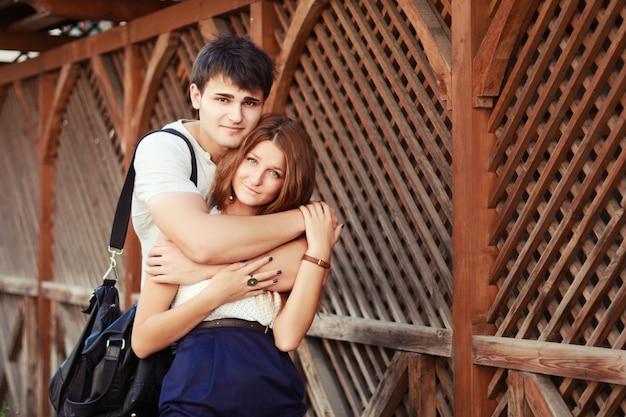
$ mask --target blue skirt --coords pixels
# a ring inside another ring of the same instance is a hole
[[[159,405],[160,417],[302,417],[306,412],[304,401],[304,384],[288,354],[277,349],[271,336],[251,329],[221,327],[221,328],[195,329],[179,342],[173,363],[163,382]]]

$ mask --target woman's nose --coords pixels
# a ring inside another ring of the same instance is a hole
[[[258,185],[261,183],[262,179],[262,171],[258,169],[257,169],[250,171],[249,179],[250,183],[254,185]]]

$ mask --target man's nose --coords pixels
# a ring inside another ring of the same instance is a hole
[[[236,123],[240,123],[242,120],[242,114],[241,107],[238,105],[234,105],[232,109],[230,111],[228,117],[231,122]]]

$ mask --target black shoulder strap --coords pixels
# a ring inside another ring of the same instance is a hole
[[[120,195],[116,209],[111,232],[109,248],[114,249],[122,250],[124,246],[131,212],[132,194],[134,186],[135,173],[134,164],[135,154],[137,147],[135,149]],[[191,154],[191,160],[192,170],[190,180],[197,185],[197,165],[193,146],[187,137],[179,131],[170,128],[166,128],[161,130],[181,137],[187,144]],[[137,144],[147,136],[155,132],[151,132],[141,138]]]

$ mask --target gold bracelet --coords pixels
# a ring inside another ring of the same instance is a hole
[[[329,269],[331,264],[327,262],[320,259],[315,258],[308,255],[304,254],[301,260],[305,260],[313,263],[325,269]]]

